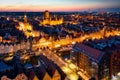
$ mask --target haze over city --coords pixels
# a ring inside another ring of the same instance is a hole
[[[120,6],[119,7],[120,1],[118,0],[0,0],[1,5],[0,6],[0,11],[43,11],[47,9],[47,10],[54,11],[76,11],[83,10],[81,11],[86,10],[92,9],[105,8],[119,8]]]

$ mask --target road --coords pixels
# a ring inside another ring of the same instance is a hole
[[[72,80],[78,80],[78,74],[70,68],[69,69],[68,63],[67,63],[64,61],[54,53],[51,51],[47,49],[48,50],[43,50],[45,51],[41,50],[40,53],[44,53],[42,54],[44,55],[49,59],[53,61],[54,61],[54,63],[58,65],[67,76],[68,79],[66,79],[69,80],[69,79]]]
[[[86,34],[79,36],[81,37],[71,39],[71,38],[60,39],[60,40],[55,41],[51,41],[47,40],[41,41],[36,44],[33,45],[33,49],[35,47],[45,47],[54,48],[67,45],[71,44],[75,44],[75,42],[81,42],[85,40],[91,39],[92,40],[97,39],[101,39],[105,37],[113,36],[117,36],[115,35],[119,36],[120,34],[120,30],[106,31],[106,34],[104,34],[105,29],[104,31],[104,29],[97,32],[94,32],[90,34]]]
[[[63,61],[60,57],[55,54],[55,53],[48,49],[44,50],[41,50],[37,53],[43,53],[43,55],[44,55],[49,59],[53,61],[54,61],[54,63],[58,65],[67,76],[68,79],[66,79],[69,80],[69,79],[72,80],[78,80],[79,75],[80,76],[85,80],[89,80],[89,78],[81,72],[80,71],[76,71],[78,70],[77,66],[74,65],[74,64],[67,61]]]

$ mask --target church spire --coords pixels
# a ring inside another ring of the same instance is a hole
[[[27,17],[26,12],[25,10],[24,17],[24,22],[27,23]]]

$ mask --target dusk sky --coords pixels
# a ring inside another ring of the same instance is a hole
[[[120,4],[120,0],[0,0],[0,11],[42,11],[46,10],[55,11],[74,11],[85,10],[89,9],[104,8],[120,7],[119,4]]]

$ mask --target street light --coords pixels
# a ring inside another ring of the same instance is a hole
[[[73,44],[77,43],[73,41],[72,44]]]

